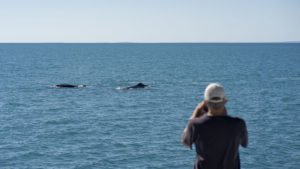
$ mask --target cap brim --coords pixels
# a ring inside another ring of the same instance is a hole
[[[214,103],[218,103],[225,102],[226,101],[225,97],[224,99],[214,100],[208,100],[208,102]]]

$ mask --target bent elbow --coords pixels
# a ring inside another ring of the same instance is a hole
[[[189,140],[182,138],[181,143],[182,145],[191,149],[192,149],[192,144],[187,141]]]

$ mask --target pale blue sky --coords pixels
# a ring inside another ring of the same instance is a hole
[[[0,0],[0,42],[267,42],[300,41],[300,0]]]

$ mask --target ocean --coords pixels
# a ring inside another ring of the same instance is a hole
[[[300,43],[170,43],[141,44],[137,43],[87,44],[46,44],[0,44],[0,169],[99,169],[184,169],[193,168],[195,150],[190,150],[180,144],[181,134],[194,108],[203,98],[203,91],[210,82],[218,82],[223,84],[228,99],[227,108],[230,115],[242,118],[246,121],[249,134],[249,148],[240,148],[241,163],[242,169],[273,169],[278,168],[297,169],[300,165]],[[57,88],[53,86],[60,83],[81,84],[88,85],[83,88]],[[134,90],[119,90],[124,87],[134,85],[140,82],[149,85],[147,88]]]

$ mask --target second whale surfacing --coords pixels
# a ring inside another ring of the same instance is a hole
[[[139,83],[133,86],[126,87],[123,89],[141,89],[146,87],[149,86],[142,83]]]

